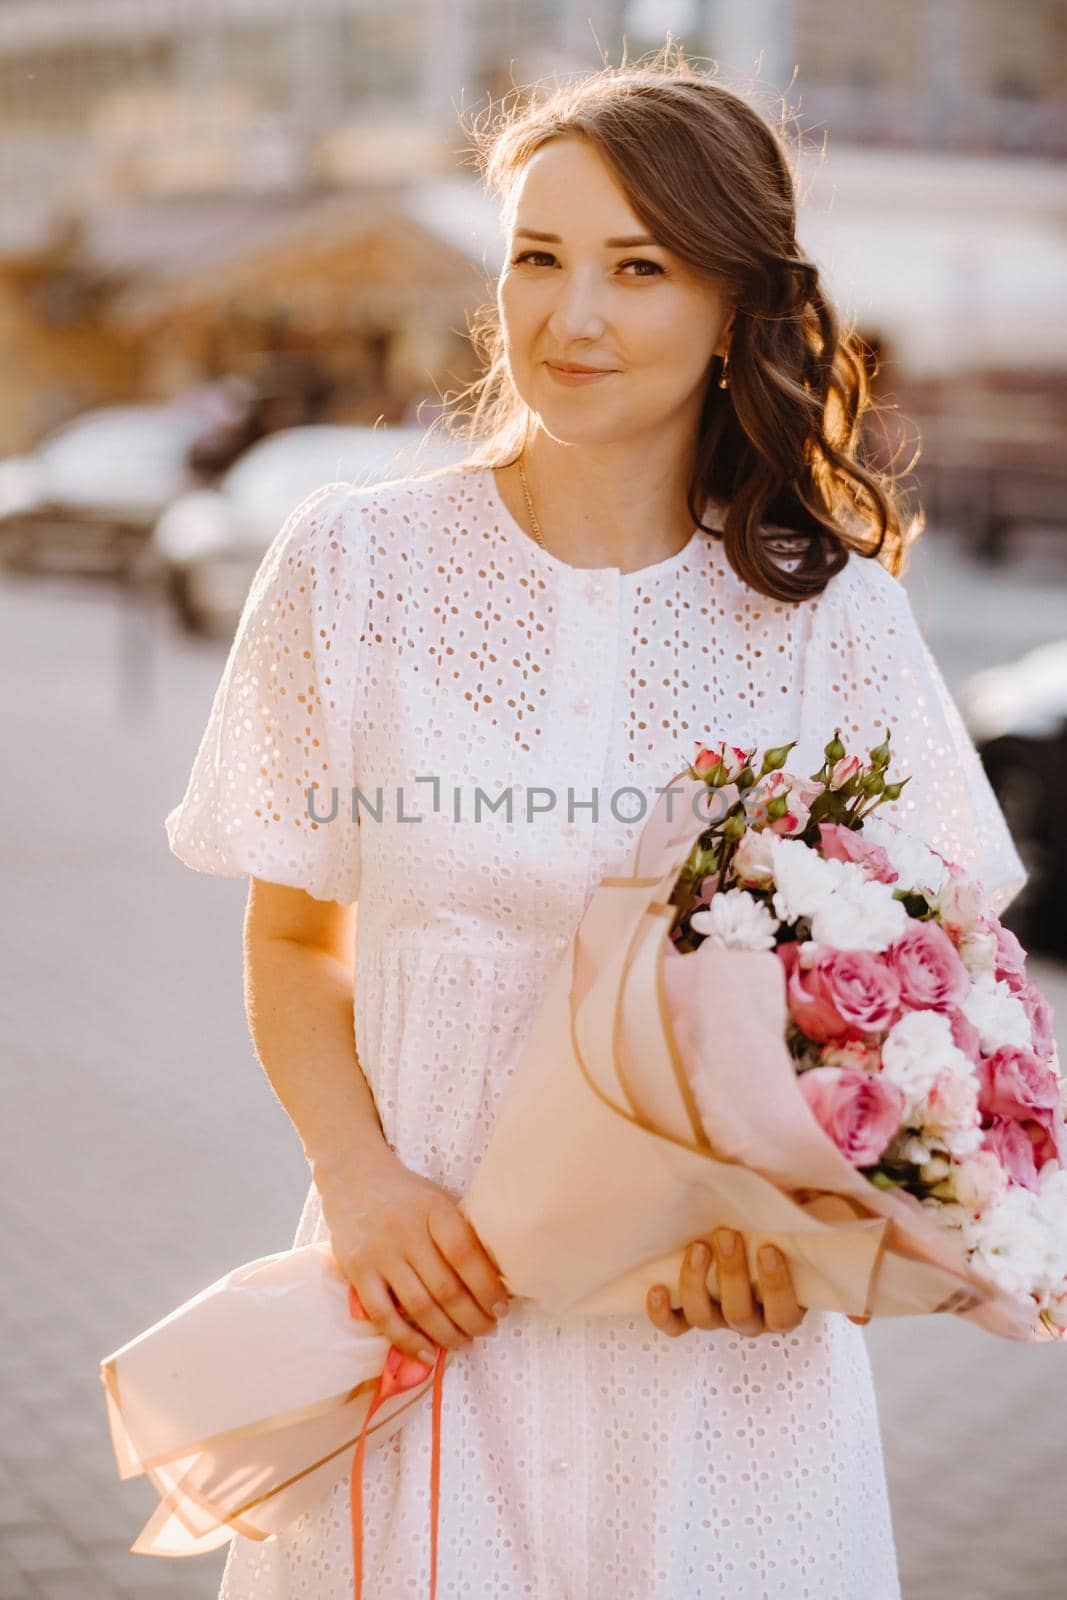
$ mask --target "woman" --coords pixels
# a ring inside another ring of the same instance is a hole
[[[706,1259],[686,1262],[671,1306],[650,1298],[646,1317],[554,1320],[507,1296],[495,1266],[458,1211],[539,1000],[599,878],[623,866],[640,825],[630,789],[650,797],[706,739],[760,747],[797,739],[801,770],[813,770],[835,725],[856,750],[892,736],[910,807],[938,847],[979,869],[1004,903],[1022,876],[1005,824],[897,579],[908,539],[889,486],[851,458],[866,397],[866,374],[795,243],[793,190],[779,138],[740,100],[673,54],[536,98],[478,133],[484,172],[502,198],[509,245],[494,310],[477,331],[487,353],[464,466],[374,487],[327,484],[296,509],[268,552],[249,594],[184,800],[166,820],[173,851],[198,870],[251,876],[246,932],[249,1019],[262,1062],[302,1141],[313,1179],[295,1242],[327,1239],[378,1329],[412,1355],[436,1342],[451,1350],[444,1396],[438,1595],[580,1600],[899,1595],[875,1400],[862,1333],[843,1316],[800,1311],[784,1263],[754,1263],[761,1294],[752,1296],[743,1239],[714,1238],[722,1300],[708,1296]],[[366,1458],[365,1600],[427,1592],[430,1405]],[[346,1481],[315,1511],[266,1544],[233,1542],[221,1600],[343,1599],[353,1587]],[[508,790],[519,810],[474,809],[476,789],[496,801]]]

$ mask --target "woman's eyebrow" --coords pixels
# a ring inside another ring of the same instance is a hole
[[[621,247],[646,246],[651,245],[659,247],[657,241],[648,235],[634,235],[630,236],[608,238],[604,242],[605,246],[610,248]],[[515,230],[515,237],[523,237],[545,242],[562,243],[561,237],[551,233],[522,228]]]

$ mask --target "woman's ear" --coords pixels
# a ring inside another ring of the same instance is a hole
[[[732,309],[725,324],[721,330],[719,339],[714,353],[716,357],[726,357],[729,353],[729,337],[732,333],[736,312]]]

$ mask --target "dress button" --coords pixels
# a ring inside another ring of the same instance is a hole
[[[570,1469],[570,1462],[565,1458],[557,1458],[551,1462],[551,1470],[557,1474],[564,1474]]]
[[[588,697],[582,696],[573,702],[573,708],[577,714],[587,714],[591,708],[591,703]]]
[[[598,580],[588,582],[586,589],[586,597],[592,599],[600,596],[604,591],[604,586],[603,582]]]

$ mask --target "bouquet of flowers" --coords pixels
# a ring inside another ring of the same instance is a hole
[[[786,975],[786,1043],[802,1097],[841,1155],[876,1189],[910,1194],[956,1240],[972,1272],[993,1288],[1032,1302],[1044,1322],[1059,1333],[1067,1324],[1067,1080],[1060,1076],[1050,1005],[1026,971],[1026,957],[1016,937],[991,913],[978,882],[875,811],[899,797],[907,781],[889,782],[890,742],[870,751],[867,764],[847,753],[835,731],[820,771],[807,778],[784,770],[792,745],[765,752],[757,771],[754,750],[699,748],[691,770],[718,800],[717,818],[695,845],[671,896],[679,914],[670,937],[679,953],[724,949],[775,952]],[[675,980],[678,1018],[684,1028],[688,986]],[[698,1104],[713,1085],[697,1072],[693,1081]]]
[[[1067,1316],[1067,1126],[1048,1003],[1027,976],[1020,946],[989,909],[980,883],[875,812],[899,798],[908,780],[891,780],[889,740],[862,759],[846,751],[836,730],[814,775],[788,771],[791,743],[764,752],[697,744],[695,759],[662,791],[634,850],[628,876],[605,878],[595,891],[510,1082],[464,1208],[516,1295],[528,1295],[557,1315],[641,1310],[653,1282],[676,1283],[685,1242],[724,1224],[744,1233],[750,1262],[763,1242],[777,1242],[788,1260],[800,1305],[867,1317],[952,1312],[1009,1339],[1059,1338]]]

